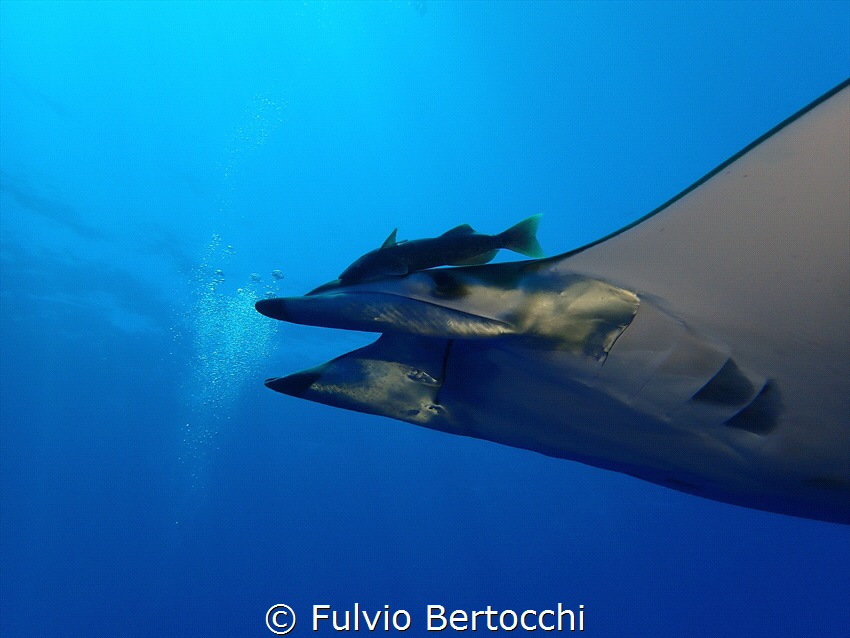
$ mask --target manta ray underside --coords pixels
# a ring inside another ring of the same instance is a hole
[[[742,506],[833,522],[850,523],[850,86],[845,82],[759,139],[667,203],[625,229],[589,245],[555,257],[502,264],[433,269],[351,285],[328,284],[302,297],[262,300],[256,308],[268,317],[303,324],[382,333],[377,342],[312,369],[266,381],[266,386],[286,394],[347,409],[385,416],[449,433],[475,437],[625,473],[684,492]]]

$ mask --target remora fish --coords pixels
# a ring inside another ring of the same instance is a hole
[[[503,232],[495,235],[480,234],[467,224],[459,225],[437,237],[396,242],[396,228],[380,247],[361,256],[338,277],[345,285],[390,276],[401,276],[412,272],[445,265],[477,265],[487,263],[494,258],[499,249],[505,248],[527,256],[539,258],[545,256],[535,236],[542,215],[537,214],[524,220]]]
[[[379,415],[452,434],[474,437],[620,472],[690,494],[747,507],[837,523],[850,522],[850,80],[802,109],[645,217],[604,239],[547,259],[429,270],[352,285],[329,284],[300,297],[261,300],[255,306],[266,316],[295,323],[383,333],[374,343],[307,370],[265,381],[266,386],[281,393],[345,409]]]

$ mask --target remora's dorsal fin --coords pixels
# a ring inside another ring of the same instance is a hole
[[[536,234],[542,214],[536,214],[518,223],[500,234],[504,243],[504,247],[515,252],[534,258],[543,258],[545,255],[536,237]]]
[[[458,226],[447,231],[441,235],[442,237],[458,235],[463,235],[475,233],[474,229],[468,224],[463,224]]]
[[[390,247],[395,245],[398,243],[396,239],[397,229],[396,227],[383,243],[380,248],[382,249]]]

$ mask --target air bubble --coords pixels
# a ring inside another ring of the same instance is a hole
[[[244,285],[234,292],[226,292],[219,286],[224,280],[224,271],[233,252],[233,246],[223,247],[221,237],[215,234],[192,278],[195,294],[194,304],[184,315],[187,326],[182,332],[190,336],[194,350],[192,365],[192,378],[188,388],[191,402],[192,424],[185,422],[184,435],[190,453],[197,461],[205,455],[203,443],[211,441],[218,432],[217,425],[226,421],[232,408],[246,387],[261,377],[260,370],[263,360],[275,349],[273,340],[278,324],[255,311],[253,303],[268,294],[270,286],[262,287],[259,273],[250,273]]]

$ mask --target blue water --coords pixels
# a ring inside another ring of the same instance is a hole
[[[263,618],[272,604],[288,603],[300,617],[291,636],[338,635],[325,620],[318,633],[310,628],[311,605],[410,612],[410,635],[424,635],[427,604],[465,610],[585,609],[585,636],[825,637],[850,635],[850,531],[843,526],[753,511],[699,499],[620,475],[524,451],[292,399],[263,388],[262,380],[319,364],[374,337],[271,322],[251,310],[257,298],[300,294],[334,277],[358,255],[378,246],[396,225],[401,239],[433,236],[463,222],[493,234],[534,213],[544,213],[539,240],[550,255],[606,235],[646,213],[850,74],[850,2],[475,2],[108,3],[3,1],[0,5],[2,222],[0,635],[5,636],[271,636]]]

